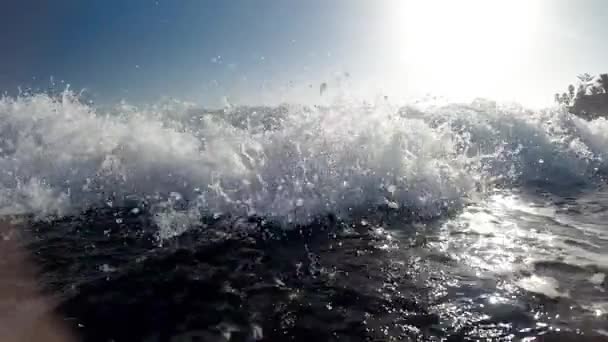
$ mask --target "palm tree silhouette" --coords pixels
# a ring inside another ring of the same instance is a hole
[[[577,76],[577,78],[582,82],[580,83],[586,84],[590,83],[593,79],[593,76],[588,73],[584,73]]]
[[[600,74],[598,80],[598,82],[603,89],[604,91],[604,93],[608,93],[608,74]]]
[[[569,99],[570,101],[574,101],[575,97],[575,86],[571,84],[568,87],[568,93]]]
[[[584,97],[586,94],[586,90],[587,92],[586,86],[581,83],[578,88],[576,98],[578,99]]]

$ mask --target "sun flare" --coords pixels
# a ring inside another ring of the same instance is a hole
[[[448,91],[453,97],[477,92],[481,89],[492,92],[499,92],[514,82],[521,66],[525,64],[534,40],[536,25],[539,19],[538,12],[539,2],[520,0],[509,1],[479,0],[464,0],[460,1],[440,0],[421,1],[408,0],[399,2],[391,12],[394,28],[393,33],[400,61],[415,78],[424,80],[425,86],[441,91]],[[490,74],[495,82],[488,82]]]

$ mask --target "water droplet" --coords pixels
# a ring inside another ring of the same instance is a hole
[[[253,340],[257,341],[263,339],[263,331],[262,327],[257,324],[252,324],[252,336]]]
[[[108,273],[115,272],[116,270],[117,269],[107,264],[104,264],[100,266],[99,269],[101,272]]]
[[[398,203],[391,201],[387,201],[387,204],[389,208],[394,209],[399,209],[399,207]]]

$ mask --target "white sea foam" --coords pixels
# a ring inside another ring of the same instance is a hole
[[[557,280],[551,277],[544,277],[533,275],[532,276],[520,279],[517,284],[522,288],[530,292],[541,294],[551,298],[564,297],[569,297],[568,291],[564,292],[559,291],[559,284]]]
[[[519,108],[502,108],[479,102],[469,105],[454,105],[416,110],[393,107],[384,103],[376,106],[346,105],[323,107],[284,106],[272,108],[240,108],[211,112],[177,101],[141,108],[120,104],[110,111],[102,112],[80,102],[67,91],[60,98],[52,98],[43,94],[17,98],[5,97],[0,100],[0,215],[32,213],[40,217],[69,214],[91,207],[124,205],[125,201],[142,201],[159,210],[159,224],[181,232],[184,218],[210,214],[259,215],[285,222],[305,223],[320,215],[331,213],[347,218],[352,212],[384,206],[397,210],[404,208],[421,216],[433,216],[462,204],[464,200],[497,185],[512,186],[533,182],[564,185],[589,182],[595,172],[604,170],[608,125],[604,119],[588,123],[557,110],[535,113]],[[168,214],[180,210],[179,223],[169,222]]]

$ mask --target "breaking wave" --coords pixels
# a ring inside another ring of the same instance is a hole
[[[570,189],[593,183],[605,171],[608,148],[608,122],[602,118],[588,123],[557,108],[532,112],[516,105],[499,106],[487,101],[439,106],[398,107],[384,101],[374,105],[344,104],[323,107],[292,105],[273,107],[239,107],[213,111],[173,100],[150,106],[136,107],[122,103],[109,110],[101,110],[81,102],[73,93],[66,91],[60,97],[43,94],[0,98],[0,215],[32,214],[39,218],[77,213],[83,210],[107,206],[146,206],[157,213],[159,226],[174,227],[206,215],[260,216],[287,224],[305,224],[323,215],[332,214],[344,219],[383,207],[424,218],[437,216],[483,197],[485,193],[497,187],[515,187],[540,186],[548,191]]]

